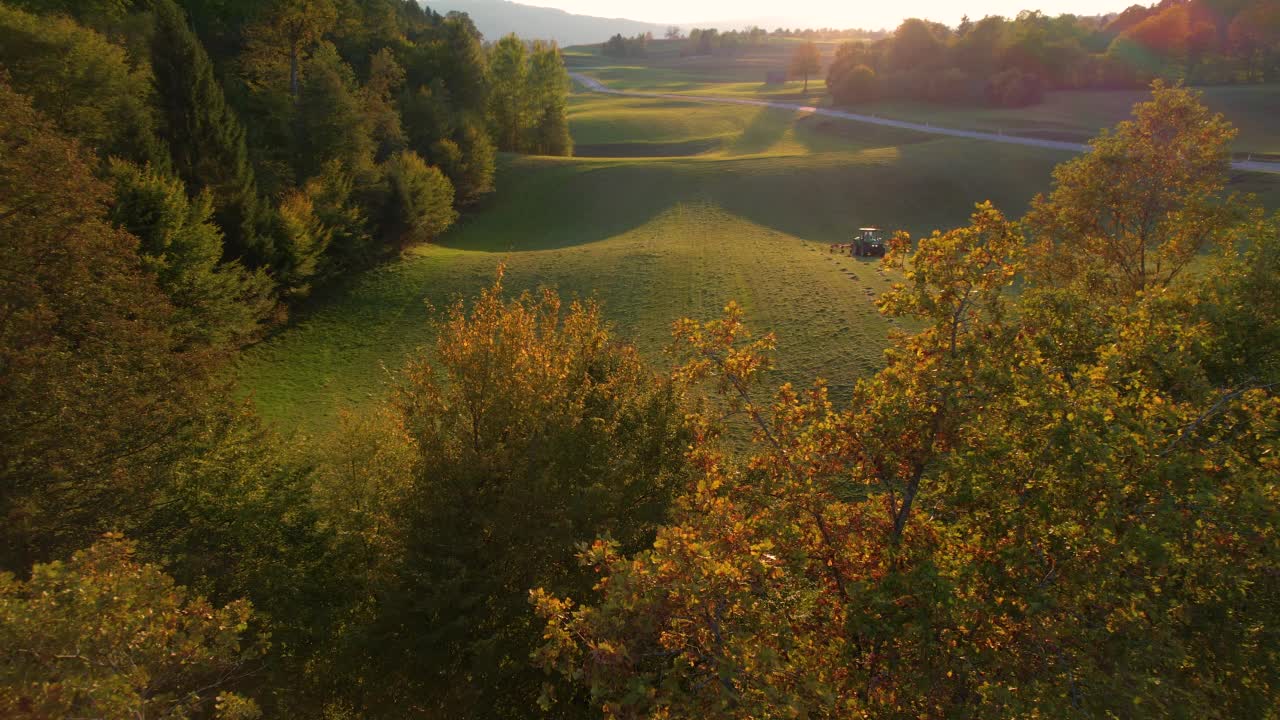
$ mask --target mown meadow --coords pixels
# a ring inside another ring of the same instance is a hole
[[[780,110],[592,94],[578,89],[569,107],[575,158],[502,157],[498,180],[501,190],[481,212],[468,217],[436,243],[411,249],[404,257],[318,297],[298,313],[289,327],[246,353],[237,370],[243,392],[282,430],[322,431],[342,409],[358,407],[384,394],[384,368],[398,370],[407,354],[431,340],[433,319],[456,297],[470,297],[492,280],[499,264],[505,264],[510,292],[552,287],[568,297],[592,298],[603,302],[607,319],[652,358],[660,358],[676,318],[715,316],[729,299],[743,303],[751,325],[776,332],[781,350],[775,380],[806,384],[817,376],[830,382],[838,398],[882,365],[881,353],[893,325],[876,312],[872,300],[892,282],[876,261],[830,254],[829,244],[846,241],[856,227],[871,225],[923,234],[964,223],[975,203],[987,198],[1011,215],[1021,214],[1034,194],[1049,189],[1051,168],[1069,157],[1066,153],[942,137],[826,119]],[[1259,193],[1271,206],[1280,189],[1274,177],[1247,174],[1236,177],[1235,190]]]
[[[491,281],[499,264],[504,263],[511,292],[552,286],[566,296],[601,300],[608,320],[652,357],[660,357],[676,318],[715,316],[729,299],[742,303],[753,326],[777,333],[781,349],[777,378],[807,384],[814,376],[826,378],[839,396],[847,393],[856,379],[877,371],[892,324],[877,313],[872,302],[891,282],[875,261],[830,254],[829,244],[844,241],[858,226],[875,225],[921,233],[962,223],[975,202],[988,198],[1019,214],[1034,193],[1048,188],[1049,172],[1064,154],[823,122],[784,111],[578,94],[571,101],[570,118],[579,158],[504,158],[499,176],[501,190],[485,211],[463,221],[436,244],[414,248],[401,260],[364,275],[304,308],[289,328],[247,352],[238,369],[242,386],[264,415],[286,429],[322,430],[342,408],[358,406],[383,393],[381,366],[397,370],[406,354],[432,338],[431,322],[455,296],[470,296]]]

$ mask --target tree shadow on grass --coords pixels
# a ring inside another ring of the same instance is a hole
[[[699,192],[699,177],[681,159],[633,161],[615,160],[524,158],[507,160],[498,178],[499,191],[484,211],[465,219],[437,242],[440,246],[462,250],[507,253],[564,248],[602,241],[645,224],[667,208]]]
[[[972,141],[947,139],[906,145],[871,149],[855,153],[831,153],[794,157],[738,161],[751,171],[724,172],[720,181],[707,187],[707,197],[731,213],[793,236],[824,243],[844,242],[855,227],[870,226],[907,230],[916,236],[965,224],[976,203],[989,199],[1010,216],[1022,215],[1034,195],[1049,189],[1052,168],[1067,157],[1064,153]]]
[[[738,156],[759,154],[767,151],[783,139],[799,114],[795,111],[771,108],[761,108],[753,117],[738,139],[729,145],[725,153],[730,156]]]

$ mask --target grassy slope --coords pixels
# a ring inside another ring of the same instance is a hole
[[[861,225],[876,224],[922,232],[963,222],[973,203],[989,197],[1016,214],[1047,182],[1048,172],[1061,154],[871,129],[824,127],[781,111],[577,95],[572,106],[572,126],[578,141],[625,149],[626,142],[702,149],[702,154],[659,158],[504,158],[500,191],[487,209],[465,220],[436,246],[419,248],[402,261],[366,274],[321,299],[292,326],[248,352],[240,366],[241,383],[266,417],[285,428],[324,429],[341,407],[357,405],[384,392],[382,366],[397,368],[407,353],[429,341],[431,311],[490,282],[497,264],[506,260],[511,290],[551,285],[570,295],[599,297],[617,328],[655,356],[667,342],[670,323],[680,316],[713,317],[728,299],[742,301],[756,327],[777,332],[781,346],[778,379],[805,383],[823,376],[840,392],[879,366],[890,323],[876,314],[871,300],[888,285],[875,262],[830,255],[825,247]]]
[[[569,64],[619,89],[669,93],[726,95],[818,104],[825,104],[825,69],[839,43],[818,43],[823,55],[823,71],[809,82],[809,93],[801,92],[802,82],[792,81],[778,87],[762,83],[767,69],[785,69],[796,40],[772,39],[764,46],[744,49],[734,57],[711,56],[692,58],[679,57],[679,45],[657,41],[647,57],[615,61],[600,56],[594,45],[568,49]],[[1030,108],[1006,109],[975,106],[961,107],[909,101],[884,101],[862,104],[853,109],[864,113],[966,129],[997,131],[1042,138],[1082,142],[1129,116],[1132,105],[1146,98],[1147,91],[1131,90],[1050,91],[1044,103]],[[1240,153],[1280,157],[1280,84],[1200,88],[1208,106],[1222,113],[1241,130],[1234,149]]]
[[[1047,189],[1052,166],[1070,156],[1058,152],[924,135],[757,108],[579,94],[571,99],[571,127],[583,158],[502,158],[499,192],[482,212],[467,217],[437,245],[416,249],[401,261],[363,275],[317,299],[290,327],[246,353],[240,367],[240,383],[266,417],[285,429],[324,430],[342,407],[359,405],[384,393],[385,368],[397,369],[408,352],[431,341],[430,321],[452,298],[469,296],[492,280],[497,263],[506,261],[511,291],[554,285],[568,296],[598,297],[618,329],[655,357],[667,342],[670,323],[679,316],[713,318],[728,299],[743,302],[755,327],[776,331],[780,342],[778,379],[806,384],[816,377],[829,379],[838,395],[879,366],[890,323],[876,314],[871,301],[889,283],[873,262],[828,254],[826,244],[845,240],[854,227],[871,224],[923,233],[963,223],[974,202],[989,198],[1011,214],[1021,213],[1032,194]],[[1261,192],[1273,208],[1280,197],[1280,177],[1245,175],[1234,189]],[[705,85],[698,92],[734,91],[741,81]],[[1095,120],[1114,111],[1097,107]],[[707,62],[707,78],[720,73]]]

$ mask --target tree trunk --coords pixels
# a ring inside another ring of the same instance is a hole
[[[298,59],[299,51],[296,46],[290,51],[290,90],[291,98],[296,102],[299,95],[299,84],[298,79],[299,61]]]

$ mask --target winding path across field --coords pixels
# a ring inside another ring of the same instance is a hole
[[[925,133],[1020,145],[1073,152],[1086,152],[1091,148],[1084,144],[942,127],[924,123],[916,123],[811,106],[753,99],[616,90],[610,88],[597,79],[580,73],[570,73],[572,78],[590,91],[616,95],[667,99],[691,102],[731,104],[765,107],[810,113],[864,123],[904,129]],[[1280,174],[1280,163],[1253,161],[1233,161],[1232,168],[1236,170]]]

